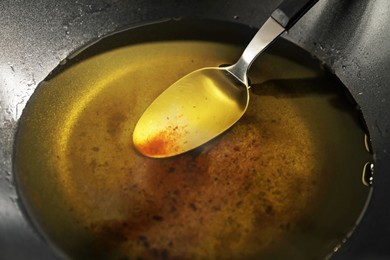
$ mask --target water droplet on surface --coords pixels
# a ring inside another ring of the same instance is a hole
[[[15,72],[15,69],[13,64],[9,64],[10,68],[11,68],[12,72]]]
[[[15,195],[10,195],[9,198],[10,199],[12,203],[17,203],[17,196]]]
[[[238,21],[239,17],[238,15],[234,15],[233,17],[236,21],[237,19]]]

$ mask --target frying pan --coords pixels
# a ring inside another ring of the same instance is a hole
[[[233,22],[256,27],[264,22],[271,12],[280,2],[268,0],[248,1],[224,1],[220,0],[208,1],[134,1],[116,0],[50,1],[46,0],[32,1],[23,0],[15,1],[5,0],[0,3],[0,129],[0,259],[58,259],[59,255],[33,230],[18,204],[18,198],[13,181],[12,162],[13,143],[18,120],[26,103],[37,85],[41,81],[66,57],[73,51],[114,31],[162,20],[186,18],[197,19],[208,19]],[[336,74],[349,90],[362,112],[369,131],[375,162],[372,195],[364,215],[355,231],[345,244],[333,255],[333,259],[388,259],[390,255],[390,210],[388,206],[390,178],[390,88],[388,84],[390,80],[390,46],[388,42],[390,31],[386,28],[390,21],[390,2],[383,0],[372,1],[322,0],[283,37],[295,43],[308,51],[319,59]]]

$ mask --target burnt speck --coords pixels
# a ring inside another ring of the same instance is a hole
[[[194,203],[190,203],[189,206],[193,211],[196,211],[197,209],[196,205]]]
[[[270,215],[274,215],[274,210],[272,206],[273,205],[268,205],[265,210],[266,214]]]
[[[157,259],[161,259],[164,260],[169,258],[168,250],[166,249],[160,250],[162,249],[157,249],[153,248],[151,252],[153,257]]]
[[[149,248],[150,246],[150,245],[146,236],[139,236],[138,239],[139,243],[143,245],[145,248]]]
[[[154,215],[152,218],[153,220],[158,221],[159,221],[159,222],[164,220],[164,218],[163,217],[158,215]]]
[[[121,130],[120,130],[123,123],[126,119],[126,116],[120,113],[114,113],[109,119],[107,125],[107,132],[111,137],[115,137],[119,134]]]
[[[92,147],[91,150],[97,152],[101,149],[98,147]]]
[[[89,166],[91,167],[93,173],[95,173],[96,169],[98,165],[97,164],[96,159],[94,159],[90,162]]]
[[[163,249],[161,255],[162,259],[168,259],[168,252],[165,248],[164,251]]]
[[[288,221],[287,223],[284,223],[280,225],[280,228],[283,230],[289,231],[291,229],[291,225]]]
[[[172,166],[173,167],[169,167],[168,172],[170,173],[174,173],[176,169],[176,168]]]
[[[138,237],[138,240],[141,241],[147,241],[147,237],[146,236],[142,236],[142,235]]]
[[[220,211],[221,209],[221,208],[217,206],[213,206],[212,209],[212,210],[216,212],[216,211]]]

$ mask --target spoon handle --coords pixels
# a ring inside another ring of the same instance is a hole
[[[287,30],[293,26],[315,3],[319,1],[317,0],[284,0],[278,7],[271,15],[271,17]]]
[[[238,61],[231,66],[225,69],[232,74],[247,87],[248,87],[247,71],[252,63],[277,37],[296,23],[318,0],[284,0],[266,21],[253,38],[246,48]]]

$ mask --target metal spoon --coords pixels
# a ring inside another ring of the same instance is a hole
[[[257,56],[261,53],[281,34],[290,27],[318,1],[316,0],[285,0],[272,14],[256,34],[244,51],[239,60],[234,64],[228,67],[213,67],[197,70],[185,76],[176,82],[155,99],[153,103],[148,107],[136,124],[133,134],[133,143],[140,153],[150,157],[160,158],[172,156],[186,152],[203,144],[217,136],[228,129],[240,119],[246,110],[249,100],[249,90],[247,74],[248,69]]]

